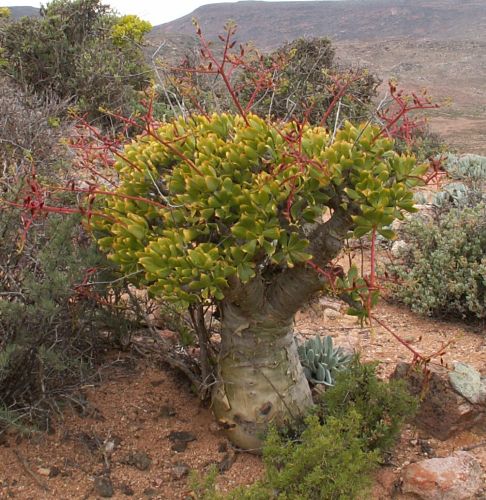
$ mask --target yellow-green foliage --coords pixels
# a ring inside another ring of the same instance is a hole
[[[127,44],[127,40],[131,43],[134,42],[139,44],[143,42],[144,36],[151,31],[152,25],[148,22],[141,19],[135,15],[125,15],[118,19],[112,28],[111,32],[114,44],[121,47]]]
[[[232,276],[246,283],[258,272],[303,264],[311,258],[303,229],[310,223],[322,221],[322,217],[337,200],[342,208],[356,211],[354,229],[356,235],[363,235],[375,227],[386,236],[390,236],[384,227],[400,216],[402,210],[413,211],[411,186],[418,181],[411,178],[424,172],[412,157],[400,156],[393,151],[393,141],[384,138],[374,139],[380,131],[376,126],[356,127],[348,123],[337,133],[334,142],[324,128],[306,126],[302,132],[301,149],[283,137],[293,132],[297,136],[297,125],[290,123],[280,126],[251,115],[247,125],[242,117],[216,113],[209,118],[198,116],[163,124],[152,134],[145,134],[126,146],[122,158],[115,165],[120,177],[118,196],[106,197],[105,213],[114,219],[99,221],[99,228],[104,232],[98,243],[128,276],[138,272],[139,284],[148,284],[153,294],[186,305],[208,297],[222,299]],[[289,195],[293,199],[289,219],[284,215]],[[166,206],[160,207],[142,199],[155,201]]]

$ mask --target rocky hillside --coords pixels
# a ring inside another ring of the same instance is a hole
[[[26,16],[39,16],[40,9],[34,7],[20,6],[12,6],[14,7],[9,7],[9,8],[11,12],[11,17],[15,19]]]
[[[460,150],[486,154],[486,0],[360,0],[336,1],[270,2],[248,1],[205,5],[197,9],[191,14],[166,24],[155,27],[150,38],[154,47],[165,41],[165,54],[174,55],[190,46],[194,31],[191,21],[193,17],[198,19],[207,38],[216,38],[227,19],[234,19],[238,25],[238,38],[240,42],[252,40],[261,50],[270,50],[285,42],[300,37],[326,36],[332,39],[342,60],[349,64],[365,66],[376,72],[386,83],[389,78],[397,78],[402,86],[416,90],[426,87],[433,96],[442,101],[449,100],[450,104],[433,113],[432,128],[442,133],[451,145]],[[181,43],[174,40],[175,35]]]
[[[248,1],[204,5],[192,13],[179,19],[155,28],[155,32],[166,33],[193,34],[194,30],[191,21],[194,17],[199,20],[205,33],[214,38],[220,31],[226,20],[233,19],[239,25],[239,41],[253,40],[258,47],[265,49],[275,48],[284,42],[303,36],[328,36],[335,40],[358,41],[374,41],[390,38],[405,38],[411,40],[424,37],[442,40],[486,40],[486,6],[484,0],[406,0],[347,0],[343,1],[270,2]]]

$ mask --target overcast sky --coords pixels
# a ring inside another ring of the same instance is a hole
[[[103,3],[109,4],[115,9],[122,14],[135,14],[149,21],[154,25],[165,23],[190,13],[199,6],[211,3],[233,2],[230,0],[104,0]],[[0,0],[0,6],[32,6],[37,7],[48,2],[45,1],[27,0]]]

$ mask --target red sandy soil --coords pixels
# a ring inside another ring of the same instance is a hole
[[[263,468],[259,456],[234,452],[215,425],[209,408],[203,406],[192,392],[188,383],[176,373],[152,360],[142,360],[127,354],[112,361],[105,372],[102,384],[82,389],[88,402],[84,415],[67,408],[62,419],[57,420],[53,434],[39,434],[27,439],[11,434],[0,448],[0,498],[39,499],[78,499],[97,498],[93,481],[109,466],[115,492],[113,498],[126,498],[124,491],[133,490],[133,498],[187,499],[194,498],[187,475],[179,479],[174,476],[174,466],[183,462],[192,470],[205,474],[212,464],[226,464],[230,469],[219,475],[217,483],[220,490],[227,491],[241,484],[249,484],[262,474]],[[455,340],[444,357],[446,364],[458,359],[470,363],[486,375],[486,334],[481,326],[466,326],[462,323],[439,321],[419,317],[405,309],[383,303],[377,310],[376,315],[422,353],[432,353],[451,340]],[[336,344],[350,347],[359,351],[363,360],[380,360],[380,375],[387,377],[399,361],[412,359],[410,352],[381,328],[359,328],[354,319],[339,312],[339,304],[324,300],[314,304],[298,315],[295,330],[302,335],[331,334]],[[372,499],[391,499],[390,487],[399,477],[400,468],[411,461],[421,460],[432,454],[444,457],[452,451],[486,441],[486,428],[476,428],[443,442],[428,438],[411,426],[407,426],[387,466],[378,471]],[[189,431],[197,439],[188,443],[187,450],[179,453],[171,449],[172,443],[168,438],[171,431]],[[129,452],[145,452],[153,462],[145,472],[125,463]],[[486,469],[486,446],[481,446],[471,451]],[[103,453],[108,442],[115,445],[112,453]],[[406,498],[401,494],[393,498]]]

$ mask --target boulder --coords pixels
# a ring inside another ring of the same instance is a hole
[[[482,470],[480,464],[470,453],[460,451],[444,458],[434,458],[407,465],[402,471],[402,493],[412,493],[425,500],[462,500],[471,499],[482,488]]]
[[[473,404],[477,404],[481,402],[482,397],[481,390],[481,377],[479,372],[471,366],[465,363],[455,362],[453,371],[449,372],[449,380],[454,390]]]
[[[397,379],[405,379],[411,393],[421,397],[420,407],[415,419],[415,425],[431,436],[441,440],[445,440],[459,432],[466,430],[485,420],[486,408],[485,404],[475,404],[454,389],[449,377],[449,370],[443,367],[431,365],[428,380],[424,380],[423,370],[419,367],[415,367],[408,363],[400,362],[391,377]],[[468,397],[472,394],[468,389]]]

